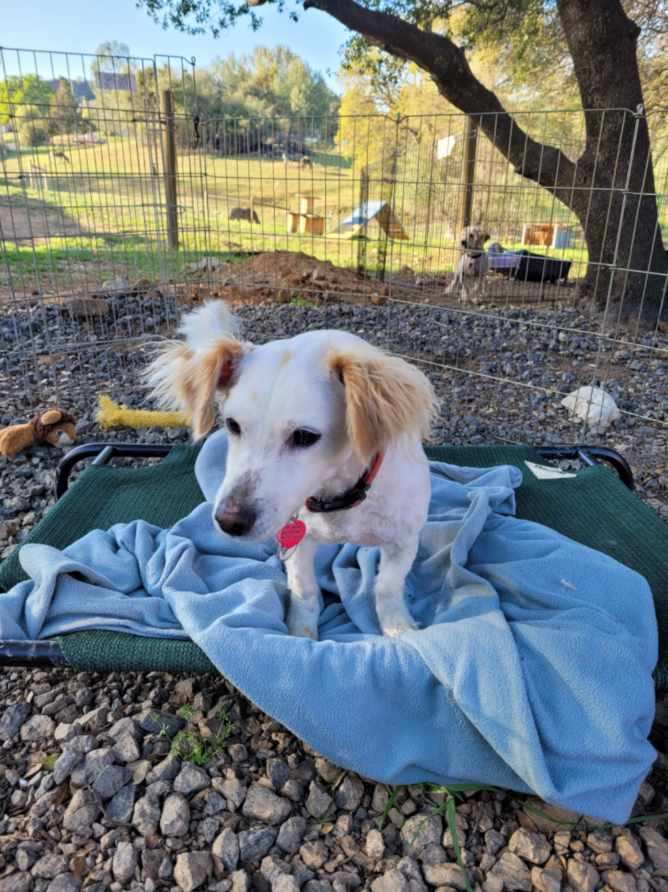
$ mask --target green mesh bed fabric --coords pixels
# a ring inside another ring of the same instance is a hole
[[[522,469],[524,481],[517,493],[518,516],[542,523],[580,542],[608,554],[643,574],[652,586],[660,629],[660,661],[656,676],[658,688],[668,688],[668,548],[668,527],[606,467],[583,468],[574,478],[539,480],[526,468],[525,459],[541,462],[539,454],[528,447],[487,446],[479,447],[438,447],[427,450],[432,458],[456,464],[481,467],[510,463]],[[139,468],[90,466],[35,528],[26,540],[64,547],[92,529],[140,518],[166,528],[191,511],[203,498],[193,473],[197,447],[177,446],[164,461]],[[62,636],[59,640],[68,661],[76,668],[97,671],[145,670],[195,673],[213,670],[211,664],[195,644],[137,637],[119,633],[89,631]],[[24,577],[15,551],[0,566],[0,591],[5,591]]]

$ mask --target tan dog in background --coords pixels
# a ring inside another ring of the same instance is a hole
[[[486,278],[488,270],[488,257],[483,245],[491,237],[481,226],[470,226],[463,231],[461,241],[461,255],[458,261],[453,279],[446,290],[446,294],[451,294],[458,288],[462,297],[467,300],[469,296],[466,285],[467,279],[471,284],[474,297],[484,295]]]

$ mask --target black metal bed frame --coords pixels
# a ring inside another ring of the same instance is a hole
[[[71,474],[76,465],[88,459],[92,459],[91,465],[106,465],[116,458],[165,458],[173,447],[165,444],[149,444],[94,442],[77,446],[68,452],[59,463],[56,480],[56,493],[58,500],[67,492]],[[535,451],[545,461],[577,461],[590,468],[598,464],[608,464],[615,470],[621,481],[632,491],[634,487],[633,471],[626,459],[619,453],[611,448],[586,445],[559,445],[561,446],[536,447]],[[58,641],[46,639],[34,641],[0,641],[0,666],[53,667],[65,667],[70,666]]]

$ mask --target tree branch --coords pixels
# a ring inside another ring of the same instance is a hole
[[[443,97],[459,109],[475,119],[478,126],[521,175],[540,184],[569,205],[571,200],[569,192],[575,183],[576,164],[555,147],[536,142],[520,127],[495,94],[481,83],[473,73],[463,52],[450,38],[420,28],[391,14],[368,9],[351,0],[305,0],[304,9],[314,8],[327,13],[347,27],[361,34],[370,42],[401,58],[414,63],[431,75]]]

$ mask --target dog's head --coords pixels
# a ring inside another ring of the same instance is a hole
[[[415,440],[428,435],[436,402],[430,383],[421,371],[398,357],[391,356],[346,332],[318,331],[258,346],[225,335],[205,344],[203,349],[180,342],[170,344],[149,368],[149,380],[164,405],[176,407],[188,414],[196,439],[211,431],[219,407],[229,439],[225,474],[215,498],[214,517],[219,527],[228,534],[259,540],[269,539],[314,495],[340,474],[343,467],[366,465],[376,453],[405,437]]]
[[[479,226],[469,226],[462,231],[461,245],[464,249],[471,250],[482,250],[486,241],[490,238],[490,234]]]

